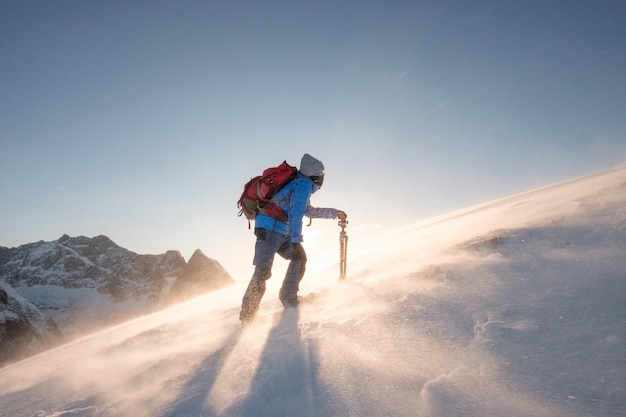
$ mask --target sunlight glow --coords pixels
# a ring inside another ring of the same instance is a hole
[[[350,246],[349,279],[339,283],[334,259],[320,257],[328,268],[309,271],[301,292],[316,291],[316,295],[296,309],[283,310],[277,297],[286,262],[276,266],[256,322],[241,331],[237,315],[245,282],[93,334],[0,370],[0,405],[25,408],[24,398],[37,398],[38,415],[93,415],[94,411],[122,416],[187,415],[253,416],[289,415],[294,410],[315,410],[321,415],[510,415],[571,415],[571,404],[546,401],[548,396],[566,391],[546,382],[547,397],[535,384],[542,384],[548,368],[552,379],[553,362],[564,365],[558,349],[570,348],[571,329],[579,327],[588,310],[564,297],[552,312],[555,297],[582,296],[582,290],[602,278],[612,294],[623,288],[623,245],[626,168],[480,205],[386,233]],[[606,333],[595,335],[588,348],[614,357],[621,342],[615,335],[615,320],[609,319]],[[595,307],[620,312],[624,304],[616,297],[613,305],[594,302]],[[518,373],[535,372],[532,390]],[[584,227],[596,227],[577,236],[576,245],[567,240]],[[567,398],[582,395],[568,387]],[[592,238],[593,250],[581,244]],[[538,349],[550,342],[555,350]],[[577,379],[568,380],[581,391]],[[590,360],[585,351],[575,354]],[[603,372],[603,378],[620,378]],[[535,361],[524,362],[524,354]],[[599,266],[605,273],[596,276]],[[588,325],[597,328],[597,319]]]

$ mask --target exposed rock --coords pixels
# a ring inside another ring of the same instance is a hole
[[[200,294],[215,290],[235,283],[234,281],[218,262],[207,257],[202,251],[198,249],[194,253],[173,284],[168,297],[168,302],[178,302]]]
[[[60,339],[60,335],[71,337],[140,315],[150,313],[162,307],[235,283],[218,262],[207,257],[198,249],[187,263],[178,250],[156,255],[140,255],[119,246],[103,234],[92,238],[63,236],[55,241],[30,243],[14,248],[0,247],[0,304],[0,359],[19,357],[18,350],[31,353]],[[31,350],[28,345],[37,345]]]
[[[22,297],[6,284],[0,280],[0,366],[8,363],[42,351],[57,344],[62,341],[62,335],[54,321],[41,313],[37,308]]]

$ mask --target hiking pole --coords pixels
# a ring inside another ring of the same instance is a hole
[[[343,216],[339,218],[338,225],[342,228],[339,236],[340,246],[340,276],[339,278],[341,282],[346,279],[346,274],[347,252],[347,247],[348,237],[345,229],[348,223],[347,216]]]

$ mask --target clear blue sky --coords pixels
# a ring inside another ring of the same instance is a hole
[[[261,170],[285,159],[296,165],[305,151],[322,160],[328,169],[324,188],[311,200],[314,205],[342,208],[349,213],[351,240],[464,207],[619,165],[626,156],[626,1],[468,1],[14,1],[0,0],[0,246],[12,247],[39,240],[56,240],[63,234],[93,236],[103,233],[131,251],[156,254],[176,248],[188,259],[196,248],[219,261],[238,279],[248,279],[253,241],[245,220],[237,217],[235,203],[245,182]],[[310,230],[325,231],[330,246],[336,245],[337,226],[318,221]]]

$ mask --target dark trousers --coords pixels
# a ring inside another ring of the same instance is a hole
[[[255,234],[257,238],[253,263],[255,270],[243,298],[240,319],[243,323],[247,323],[255,317],[266,288],[266,282],[271,276],[271,271],[275,254],[279,255],[290,262],[278,296],[285,307],[297,307],[297,293],[299,289],[299,284],[304,275],[307,258],[303,246],[299,243],[290,243],[290,237],[263,229],[255,229]]]

